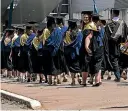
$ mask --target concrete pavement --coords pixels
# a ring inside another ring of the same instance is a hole
[[[56,86],[48,86],[44,84],[32,83],[24,83],[12,82],[10,81],[6,82],[6,81],[1,83],[2,89],[3,90],[5,90],[11,92],[40,101],[42,105],[42,108],[40,109],[47,110],[53,110],[57,109],[62,110],[93,110],[93,109],[97,110],[101,109],[100,110],[108,109],[111,110],[115,109],[116,110],[128,110],[128,81],[123,81],[123,79],[121,83],[116,83],[111,80],[111,81],[104,80],[103,84],[102,86],[97,88],[89,86],[87,87],[82,87],[78,85],[74,87],[72,87],[69,85],[69,81],[68,83],[63,83],[62,85]]]

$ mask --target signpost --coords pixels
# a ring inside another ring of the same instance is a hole
[[[9,0],[11,1],[10,4],[9,15],[8,20],[9,20],[8,24],[8,28],[11,28],[12,20],[12,16],[13,8],[14,0]]]

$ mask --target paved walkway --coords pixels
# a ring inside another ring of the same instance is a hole
[[[124,110],[128,110],[128,81],[123,81],[120,83],[116,83],[112,81],[110,81],[104,80],[103,84],[101,87],[95,88],[90,86],[86,87],[82,87],[78,85],[74,87],[72,87],[67,83],[57,86],[48,86],[43,84],[33,83],[21,83],[3,80],[1,85],[3,90],[7,90],[7,91],[11,92],[35,99],[41,102],[42,104],[42,109],[46,110],[47,109],[53,110],[57,109],[64,110],[84,110],[103,109],[101,110],[107,109],[111,110],[113,109]]]

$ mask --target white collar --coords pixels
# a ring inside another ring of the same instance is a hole
[[[119,17],[115,17],[111,20],[115,21],[119,21]]]

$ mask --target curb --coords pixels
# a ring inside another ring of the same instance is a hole
[[[37,110],[42,108],[42,106],[40,102],[36,100],[26,97],[19,95],[9,92],[2,90],[0,90],[1,96],[1,97],[14,101],[21,103],[25,105],[27,105],[27,107],[31,108],[29,109]]]

